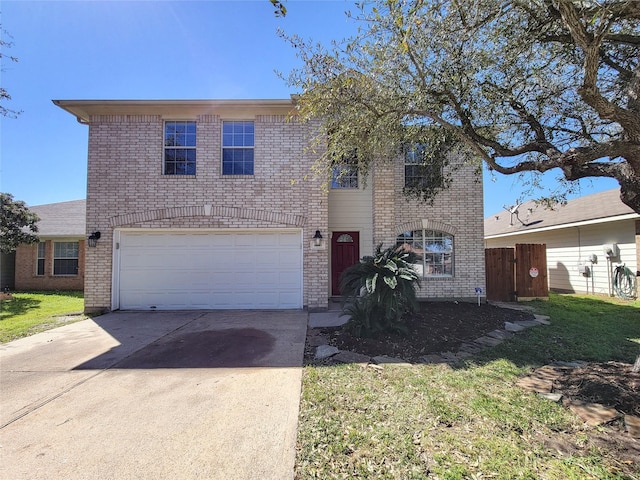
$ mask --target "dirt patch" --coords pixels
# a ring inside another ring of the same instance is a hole
[[[640,374],[632,371],[633,365],[619,362],[607,362],[605,363],[591,363],[578,367],[566,370],[553,384],[554,391],[561,392],[565,397],[578,399],[591,403],[595,403],[613,407],[619,412],[630,415],[640,416]]]
[[[568,459],[586,456],[594,452],[598,452],[608,459],[609,463],[619,472],[620,476],[606,478],[622,478],[635,479],[638,472],[636,467],[640,459],[640,442],[630,436],[625,434],[622,426],[618,422],[606,430],[600,429],[591,430],[587,436],[578,436],[570,432],[553,432],[552,436],[539,432],[532,438],[534,442],[541,445],[560,456]]]

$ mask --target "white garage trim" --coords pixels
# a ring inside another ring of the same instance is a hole
[[[161,310],[194,309],[297,309],[303,306],[303,274],[302,229],[115,229],[113,237],[113,264],[112,309]]]

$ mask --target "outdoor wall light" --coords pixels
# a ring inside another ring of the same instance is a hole
[[[97,246],[97,242],[100,238],[101,237],[101,233],[100,231],[96,231],[96,232],[91,233],[88,238],[88,246],[91,247],[95,247]]]
[[[316,247],[320,247],[322,244],[322,238],[323,238],[319,230],[316,230],[316,231],[313,237],[314,243],[314,244]]]

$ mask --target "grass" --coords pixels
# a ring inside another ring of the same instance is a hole
[[[63,325],[68,323],[72,323],[87,318],[81,314],[84,308],[83,292],[74,291],[66,292],[34,292],[14,293],[12,300],[2,300],[0,315],[0,342],[4,343]]]
[[[552,325],[533,328],[455,368],[439,365],[364,367],[353,365],[306,367],[303,376],[303,389],[299,422],[296,479],[464,479],[487,478],[510,479],[609,479],[640,478],[640,461],[633,465],[618,459],[615,450],[589,440],[598,427],[588,427],[562,406],[521,390],[514,385],[518,378],[553,360],[622,361],[632,363],[640,350],[640,307],[638,303],[621,303],[607,299],[552,295],[549,301],[534,303],[538,312],[551,316]]]

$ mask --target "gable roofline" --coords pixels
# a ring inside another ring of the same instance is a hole
[[[159,115],[165,118],[193,118],[199,115],[217,115],[230,118],[253,117],[257,115],[294,115],[295,97],[288,99],[264,99],[210,100],[51,100],[54,104],[76,117],[79,123],[88,124],[92,115]]]
[[[569,201],[564,205],[556,207],[552,210],[548,210],[532,201],[525,202],[517,207],[517,214],[506,210],[484,218],[484,235],[485,239],[499,238],[573,227],[606,223],[631,219],[639,219],[639,215],[621,201],[619,189],[613,189],[576,198]]]

